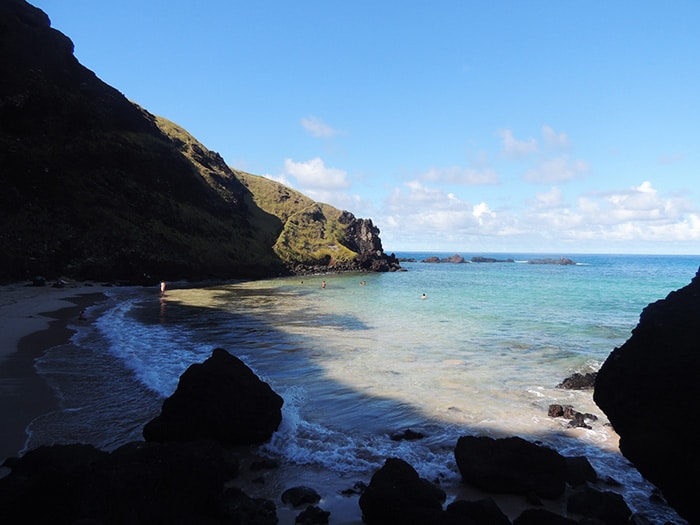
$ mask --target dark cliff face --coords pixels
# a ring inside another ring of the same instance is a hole
[[[697,481],[700,476],[700,457],[697,451],[697,436],[694,422],[697,418],[700,394],[700,278],[700,272],[689,285],[671,293],[664,299],[648,305],[643,311],[630,339],[612,352],[597,375],[593,399],[606,414],[620,437],[620,449],[642,474],[662,490],[671,505],[691,523],[700,523],[700,510],[695,501]]]
[[[176,125],[154,116],[125,98],[120,92],[100,80],[74,58],[71,39],[51,28],[47,15],[22,0],[4,0],[0,5],[0,244],[0,281],[24,279],[40,274],[48,277],[69,276],[98,279],[148,280],[152,279],[255,277],[284,273],[289,264],[273,251],[274,233],[283,230],[283,219],[258,207],[250,191],[217,153],[208,150]]]
[[[381,241],[379,237],[379,230],[370,219],[358,219],[348,212],[344,212],[340,218],[340,222],[347,225],[346,233],[347,239],[346,246],[353,251],[362,254],[366,254],[375,252],[383,252]]]

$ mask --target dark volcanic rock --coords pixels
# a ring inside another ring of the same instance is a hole
[[[436,256],[432,256],[425,259],[420,262],[427,263],[445,263],[462,264],[467,262],[461,255],[457,254],[450,256],[442,259]]]
[[[585,456],[576,456],[572,457],[565,457],[566,467],[566,480],[572,487],[576,487],[582,485],[587,482],[593,483],[598,481],[597,473]]]
[[[541,498],[556,499],[564,493],[566,478],[566,465],[565,458],[552,449],[534,444],[517,437],[498,439],[487,437],[464,436],[459,439],[455,449],[455,458],[464,482],[489,492],[498,493],[508,493],[528,495],[533,494]]]
[[[528,260],[528,264],[543,264],[566,265],[576,265],[575,261],[564,257],[558,259],[550,258],[545,258]]]
[[[317,503],[321,498],[317,491],[309,487],[301,486],[297,487],[293,487],[284,491],[281,497],[283,503],[288,504],[294,507],[297,507],[301,505],[305,505]]]
[[[359,505],[362,511],[364,522],[370,525],[412,525],[437,524],[457,522],[455,517],[448,514],[442,509],[442,505],[446,498],[446,494],[440,489],[428,481],[420,477],[413,467],[401,459],[390,458],[385,461],[384,466],[373,475],[370,483],[359,499]]]
[[[598,373],[595,385],[594,400],[607,416],[620,438],[620,451],[633,463],[643,476],[660,488],[671,505],[690,523],[700,523],[700,508],[697,503],[698,480],[700,476],[700,461],[697,450],[698,439],[695,426],[692,422],[698,413],[698,402],[700,395],[700,278],[697,274],[690,284],[647,306],[641,314],[639,323],[625,343],[611,353]]]
[[[513,525],[579,525],[579,522],[559,515],[544,509],[526,509],[513,521]],[[602,524],[594,524],[597,525],[604,525]]]
[[[483,500],[474,501],[458,500],[451,503],[446,510],[449,513],[464,517],[472,521],[464,523],[469,523],[495,525],[511,525],[510,521],[497,505],[493,498],[481,499]]]
[[[587,420],[591,421],[595,421],[598,419],[595,415],[588,413],[581,413],[575,410],[572,406],[568,405],[553,404],[548,407],[548,417],[559,417],[571,420],[570,421],[568,426],[575,428],[592,428],[586,422]]]
[[[556,386],[558,388],[574,390],[592,389],[594,386],[597,373],[595,372],[582,374],[578,373],[574,373],[570,376],[566,378]]]
[[[425,434],[421,432],[412,430],[410,428],[403,431],[390,434],[390,439],[394,441],[404,441],[402,440],[410,441],[419,440],[425,438]]]
[[[323,525],[328,524],[329,520],[330,512],[324,510],[316,506],[312,506],[310,505],[295,518],[295,524],[300,525]]]
[[[511,258],[503,259],[499,259],[488,257],[479,256],[475,256],[471,258],[471,263],[499,263],[506,262],[511,263],[516,262]]]
[[[567,503],[567,512],[572,513],[579,514],[589,519],[599,520],[606,525],[627,525],[632,512],[624,501],[621,495],[613,492],[603,492],[595,490],[589,487],[584,487],[581,491],[571,495]]]
[[[268,440],[280,424],[283,399],[272,390],[268,384],[263,382],[241,361],[219,347],[213,351],[212,356],[203,363],[191,365],[183,374],[173,395],[164,401],[161,414],[144,426],[143,434],[146,441],[191,441],[201,439],[213,439],[228,445],[239,445],[258,444]]]
[[[157,444],[139,442],[126,445],[109,454],[88,445],[59,445],[39,448],[28,452],[14,463],[11,473],[0,481],[0,523],[50,523],[61,524],[84,523],[149,525],[155,523],[183,524],[200,523],[232,523],[229,517],[240,518],[240,513],[234,510],[222,516],[221,499],[226,481],[237,473],[238,460],[215,441],[201,442]]]
[[[228,521],[223,522],[229,524],[252,525],[277,525],[278,521],[275,504],[271,501],[260,498],[252,498],[243,492],[240,488],[234,487],[225,488],[219,507],[221,515]]]

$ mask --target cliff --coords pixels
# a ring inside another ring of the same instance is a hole
[[[0,185],[0,281],[24,279],[40,274],[49,277],[69,276],[86,279],[144,281],[161,278],[178,279],[257,277],[289,273],[299,264],[332,265],[345,262],[349,268],[359,268],[367,253],[355,251],[368,243],[354,236],[353,224],[365,222],[330,206],[317,203],[277,183],[231,169],[217,152],[210,151],[182,128],[139,107],[78,62],[70,38],[51,28],[47,14],[21,0],[4,0],[0,6]],[[272,196],[293,195],[298,204],[275,205]],[[371,245],[379,248],[379,260],[392,260],[383,254],[377,229]]]

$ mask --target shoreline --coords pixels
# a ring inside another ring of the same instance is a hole
[[[15,457],[23,453],[27,438],[26,429],[28,424],[37,417],[61,408],[56,394],[34,368],[34,361],[49,349],[68,343],[79,323],[78,316],[82,309],[105,301],[107,288],[99,285],[73,283],[61,288],[37,287],[21,284],[0,287],[0,415],[4,428],[0,441],[0,465],[9,457]],[[359,525],[363,524],[357,495],[341,495],[340,491],[350,489],[358,481],[369,483],[372,473],[365,475],[341,474],[317,466],[299,465],[282,461],[277,469],[260,472],[250,471],[250,463],[266,457],[255,447],[245,447],[238,451],[242,461],[240,475],[230,483],[241,488],[250,496],[269,499],[275,503],[279,523],[291,525],[302,509],[282,504],[280,496],[284,490],[293,486],[305,485],[320,491],[322,498],[318,505],[323,509],[331,512],[331,521],[339,525]],[[513,519],[530,505],[519,496],[487,494],[454,480],[443,480],[439,484],[447,494],[447,503],[455,499],[474,500],[489,497],[496,501],[503,512]],[[564,514],[564,500],[545,501],[545,508],[559,514]],[[0,478],[10,470],[0,466]]]
[[[70,283],[60,288],[34,286],[19,283],[0,287],[0,377],[0,419],[4,428],[0,438],[0,466],[6,459],[21,455],[28,437],[26,431],[28,425],[37,417],[60,408],[55,392],[34,369],[34,361],[51,348],[68,343],[75,330],[70,327],[71,320],[77,322],[81,310],[105,300],[104,287],[99,285]],[[6,474],[6,467],[0,467],[0,477]]]

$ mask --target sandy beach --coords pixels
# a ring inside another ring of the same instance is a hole
[[[79,317],[81,310],[99,302],[104,298],[103,286],[83,283],[65,282],[61,287],[47,286],[34,286],[24,283],[0,286],[0,418],[2,425],[0,436],[0,465],[9,457],[18,456],[24,447],[27,437],[25,429],[33,419],[58,408],[58,401],[50,388],[34,369],[34,360],[39,357],[48,349],[68,342],[72,334],[71,324],[80,322]]]

